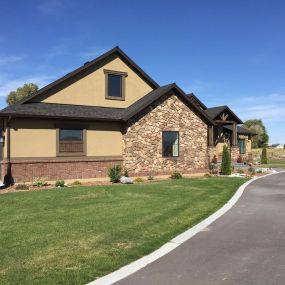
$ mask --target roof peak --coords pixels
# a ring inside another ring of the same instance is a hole
[[[23,104],[40,95],[56,86],[57,86],[70,79],[76,75],[93,66],[99,65],[102,62],[116,53],[117,53],[120,58],[127,64],[146,82],[153,88],[156,89],[161,86],[156,82],[144,71],[118,46],[115,47],[106,52],[92,60],[84,64],[78,68],[74,70],[53,82],[45,86],[29,96],[17,102],[16,104]]]

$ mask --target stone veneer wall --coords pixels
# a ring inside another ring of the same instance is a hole
[[[238,146],[231,146],[230,150],[231,152],[231,159],[233,162],[237,162],[237,158],[238,159],[240,155],[239,148]]]
[[[153,106],[149,107],[126,125],[123,136],[123,147],[124,167],[133,175],[147,175],[168,174],[176,170],[185,173],[189,173],[208,168],[207,139],[207,124],[191,110],[175,95],[169,95],[160,100]],[[179,131],[179,158],[166,158],[162,157],[162,131]]]

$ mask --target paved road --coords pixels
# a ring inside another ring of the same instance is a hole
[[[238,203],[228,212],[206,229],[167,255],[132,275],[116,283],[118,285],[205,285],[285,285],[285,173],[280,173],[257,180],[248,186]]]

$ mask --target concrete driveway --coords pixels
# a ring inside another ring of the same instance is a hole
[[[258,180],[249,185],[241,198],[233,208],[210,226],[170,253],[130,276],[116,283],[118,285],[168,285],[172,284],[183,285],[218,285],[222,284],[267,285],[285,285],[285,173],[279,173]]]

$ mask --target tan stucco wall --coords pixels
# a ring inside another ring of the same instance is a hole
[[[22,119],[14,119],[11,123],[11,158],[31,158],[56,157],[56,132],[55,125],[58,121]],[[87,146],[87,156],[122,156],[122,140],[121,125],[118,123],[108,123],[94,122],[92,123],[88,123],[87,136],[86,134]],[[7,139],[4,146],[4,158],[7,158]],[[4,133],[6,139],[8,134]]]
[[[122,139],[121,124],[115,123],[90,123],[87,132],[87,156],[122,156],[122,143],[123,145]]]
[[[219,142],[216,146],[217,154],[220,155],[222,154],[223,148],[223,147],[225,143]]]
[[[152,90],[152,88],[141,78],[127,65],[119,58],[117,58],[75,82],[47,98],[44,99],[43,102],[52,103],[57,103],[81,105],[97,106],[110,107],[125,108],[129,106]],[[127,72],[128,75],[125,79],[125,101],[105,99],[105,76],[104,69],[123,72]]]

